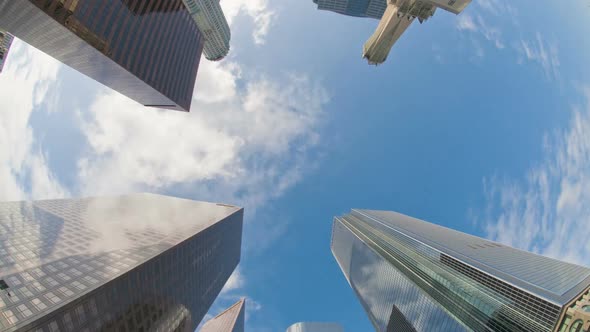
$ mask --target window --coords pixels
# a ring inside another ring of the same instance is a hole
[[[574,321],[570,328],[570,332],[582,332],[583,320],[579,319],[575,321]]]
[[[9,288],[8,284],[3,280],[0,280],[0,290],[4,290]]]

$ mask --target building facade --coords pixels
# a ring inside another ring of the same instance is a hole
[[[102,1],[84,0],[0,0],[0,28],[93,79],[146,106],[189,111],[201,54],[205,40],[181,0],[106,0]]]
[[[5,31],[0,30],[0,73],[2,72],[6,58],[7,56],[13,41],[13,37],[12,35]]]
[[[288,328],[286,332],[344,332],[343,328],[337,323],[315,322],[300,322],[292,325]]]
[[[222,59],[229,53],[231,34],[229,26],[218,0],[183,0],[184,4],[196,23],[199,29],[204,36],[205,40],[203,51],[207,60],[218,61]]]
[[[353,210],[350,214],[334,219],[331,249],[347,280],[362,304],[376,330],[380,332],[399,331],[556,331],[565,332],[576,326],[586,326],[590,323],[582,312],[590,283],[590,269],[523,251],[393,212],[364,210]],[[586,327],[578,331],[588,331]]]
[[[245,316],[245,299],[241,299],[236,303],[231,306],[227,309],[222,312],[215,317],[206,322],[201,329],[200,332],[244,332]]]
[[[46,332],[67,331],[193,331],[204,316],[240,260],[243,209],[235,207],[149,194],[137,194],[126,196],[27,202],[0,202],[0,330],[5,332],[20,331]]]
[[[387,0],[313,0],[319,10],[326,10],[345,15],[357,17],[368,17],[377,19],[381,19],[387,6]]]
[[[471,0],[388,0],[387,7],[376,30],[363,47],[363,58],[367,59],[369,64],[376,65],[383,63],[387,58],[393,46],[415,19],[422,23],[434,15],[437,7],[455,14],[459,14],[462,11],[470,4]]]

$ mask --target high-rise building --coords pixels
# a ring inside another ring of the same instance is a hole
[[[218,61],[224,58],[229,53],[231,35],[229,26],[218,0],[183,0],[186,7],[196,23],[205,38],[205,42],[203,52],[207,60]]]
[[[458,15],[472,0],[388,0],[387,7],[375,32],[364,45],[363,50],[363,57],[371,64],[377,65],[383,63],[386,59],[391,49],[399,38],[416,18],[422,23],[435,14],[436,8],[440,8]]]
[[[360,17],[368,17],[377,19],[381,19],[387,6],[387,0],[313,0],[319,10],[326,10],[349,16]]]
[[[204,38],[181,0],[27,0],[0,0],[0,28],[9,32],[20,39],[95,80],[146,106],[189,111],[197,72],[204,42]]]
[[[10,49],[11,45],[13,41],[13,36],[10,34],[4,31],[0,30],[0,73],[2,72],[6,58]]]
[[[203,326],[199,332],[244,332],[245,314],[245,299],[241,299],[241,300],[231,306],[213,318],[207,321]]]
[[[327,10],[345,15],[359,17],[368,17],[380,19],[379,24],[375,32],[364,45],[363,50],[363,58],[366,58],[370,64],[378,65],[384,62],[389,54],[392,47],[416,18],[422,23],[435,14],[436,8],[440,8],[453,13],[458,14],[465,9],[472,0],[350,0],[313,0],[320,10]]]
[[[331,249],[347,280],[357,296],[375,328],[378,332],[401,331],[499,331],[587,332],[590,325],[590,269],[517,249],[393,212],[365,210],[354,210],[349,214],[334,219]]]
[[[243,209],[227,205],[207,203],[151,194],[136,194],[125,196],[26,202],[0,202],[0,332],[21,331],[46,332],[65,331],[193,331],[204,316],[240,260]]]
[[[343,328],[339,324],[335,323],[317,322],[300,322],[292,325],[288,328],[286,332],[343,332]]]

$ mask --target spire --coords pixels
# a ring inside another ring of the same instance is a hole
[[[233,332],[244,331],[245,302],[245,299],[243,298],[219,314],[215,317],[206,322],[201,329],[200,332]]]

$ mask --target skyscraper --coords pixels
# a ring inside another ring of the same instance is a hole
[[[422,23],[435,14],[436,8],[440,8],[458,15],[472,0],[350,0],[313,0],[320,10],[328,10],[345,15],[359,17],[368,17],[380,19],[379,24],[375,32],[364,45],[363,50],[363,58],[366,58],[370,64],[378,65],[384,62],[387,58],[392,47],[416,18]]]
[[[393,46],[410,25],[417,18],[421,24],[434,14],[437,7],[458,15],[472,0],[388,0],[387,7],[375,32],[364,45],[363,50],[363,57],[371,64],[377,65],[384,62]]]
[[[241,300],[231,306],[227,309],[222,312],[215,317],[206,322],[201,329],[200,332],[244,332],[245,314],[245,299],[241,299]]]
[[[339,324],[335,323],[313,322],[300,322],[292,325],[288,328],[286,332],[343,332],[343,328]]]
[[[207,60],[218,61],[224,58],[229,53],[231,35],[228,23],[224,15],[218,0],[183,0],[186,7],[193,18],[199,29],[205,38],[205,42],[203,52]]]
[[[319,10],[326,10],[349,16],[362,17],[368,17],[377,19],[381,19],[387,6],[387,0],[313,0],[315,4],[317,4]]]
[[[13,36],[8,33],[4,31],[0,30],[0,73],[2,72],[6,58],[10,49],[11,45],[13,41]]]
[[[240,260],[243,210],[236,207],[149,194],[137,194],[125,196],[27,202],[0,202],[0,330],[4,332],[19,331],[74,331],[194,331]]]
[[[189,111],[197,72],[204,41],[203,37],[181,0],[100,0],[0,0],[0,29],[6,30],[20,39],[82,73],[146,106]]]
[[[350,214],[334,219],[331,249],[347,280],[362,304],[376,330],[380,332],[399,331],[559,331],[587,331],[590,321],[590,293],[590,269],[520,250],[393,212],[362,210],[353,210]]]

